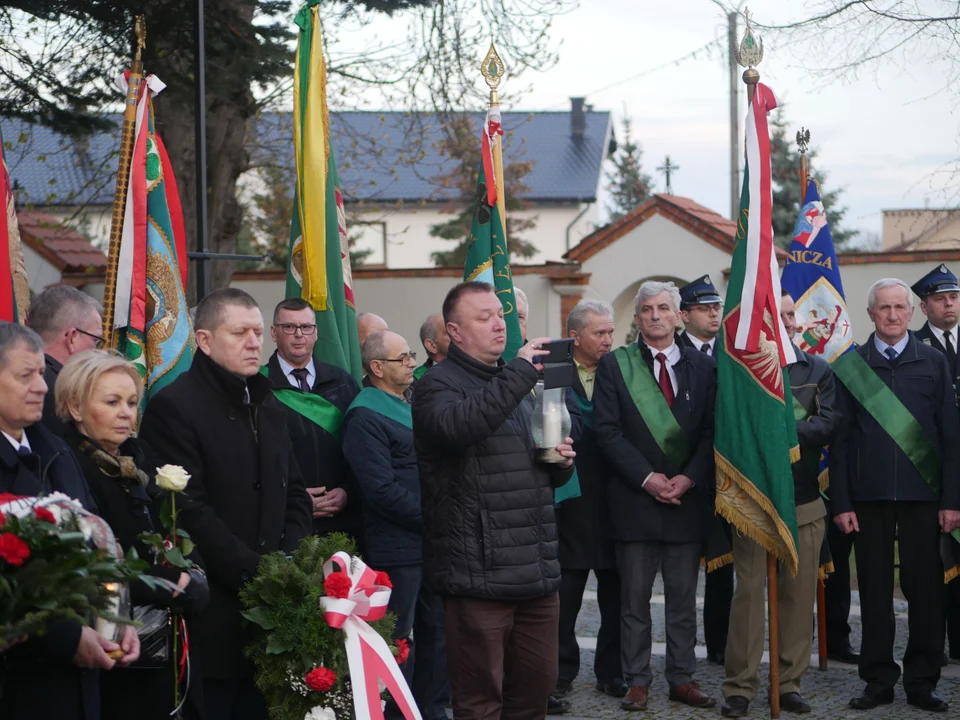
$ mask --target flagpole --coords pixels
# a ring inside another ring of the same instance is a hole
[[[826,628],[825,589],[824,579],[818,574],[816,596],[816,608],[819,670],[826,671],[828,667]],[[809,181],[809,175],[808,158],[806,154],[810,140],[810,131],[803,127],[797,133],[796,138],[800,155],[800,207],[802,211]]]
[[[139,15],[135,19],[136,49],[129,75],[121,137],[121,141],[106,270],[103,300],[103,336],[106,340],[106,347],[116,348],[116,335],[114,325],[117,277],[121,242],[128,191],[130,170],[134,147],[137,106],[141,94],[143,75],[141,55],[145,45],[145,28],[143,16]]]
[[[779,630],[778,607],[777,558],[774,553],[767,551],[767,575],[769,651],[769,693],[771,718],[776,719],[780,717],[779,676]],[[742,74],[743,81],[747,86],[748,103],[753,103],[760,74],[755,66],[763,59],[763,46],[761,41],[758,48],[751,29],[749,12],[745,10],[746,30],[738,52],[738,62],[747,69]]]

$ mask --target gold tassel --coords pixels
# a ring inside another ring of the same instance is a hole
[[[955,565],[948,570],[944,571],[944,584],[948,584],[953,580],[960,576],[960,565]]]
[[[835,566],[832,560],[819,566],[818,572],[818,576],[819,580],[824,581],[826,580],[827,576],[835,572]]]
[[[713,559],[706,564],[707,573],[709,573],[726,566],[734,564],[734,556],[732,552],[730,552]]]
[[[818,476],[819,486],[821,492],[826,492],[829,488],[830,484],[829,477],[829,468],[825,468]]]
[[[790,462],[795,463],[800,462],[801,456],[799,445],[790,448]]]

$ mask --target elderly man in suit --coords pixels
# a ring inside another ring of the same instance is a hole
[[[651,591],[658,570],[662,573],[666,600],[667,640],[666,676],[670,699],[703,709],[717,702],[701,690],[693,678],[696,668],[696,590],[702,546],[710,517],[715,487],[713,445],[714,413],[716,392],[715,361],[705,353],[677,344],[674,333],[679,320],[680,295],[673,283],[647,281],[640,285],[635,301],[635,318],[640,334],[637,342],[601,357],[594,387],[594,421],[600,450],[611,469],[607,488],[611,527],[622,585],[621,636],[622,671],[629,690],[621,705],[626,710],[646,710],[652,676],[650,661],[652,646],[650,610]]]
[[[583,417],[584,428],[574,445],[581,496],[562,501],[557,511],[557,522],[560,542],[559,555],[562,572],[560,594],[559,649],[559,675],[555,696],[566,696],[580,669],[580,650],[576,638],[575,627],[589,573],[592,569],[597,579],[597,591],[601,621],[594,663],[597,690],[618,698],[626,694],[627,689],[623,681],[620,658],[620,581],[613,544],[606,533],[609,522],[605,488],[608,470],[599,450],[593,419],[593,395],[596,372],[600,359],[612,349],[615,328],[612,307],[598,300],[581,300],[567,317],[567,334],[575,340],[573,354],[577,372],[573,389]]]
[[[929,711],[946,712],[949,706],[936,693],[943,647],[943,566],[939,552],[941,536],[960,526],[960,423],[948,360],[944,354],[918,340],[907,328],[914,310],[911,289],[900,279],[886,278],[875,282],[868,292],[868,312],[876,331],[857,350],[859,372],[849,381],[840,375],[839,398],[844,421],[831,448],[830,477],[836,524],[846,534],[854,533],[863,630],[859,667],[860,676],[866,685],[861,695],[851,700],[851,708],[868,710],[894,702],[894,687],[902,673],[893,657],[894,625],[891,621],[894,578],[894,541],[899,547],[899,584],[908,602],[910,633],[902,671],[908,703]]]

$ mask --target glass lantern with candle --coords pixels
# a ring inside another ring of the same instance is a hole
[[[565,402],[566,388],[545,389],[543,381],[539,381],[535,388],[535,404],[532,419],[532,433],[538,461],[549,463],[562,463],[566,460],[555,448],[569,436],[571,429],[571,418]]]

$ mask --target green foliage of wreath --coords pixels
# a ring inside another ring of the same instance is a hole
[[[337,720],[350,720],[354,716],[349,682],[349,671],[343,631],[327,626],[319,600],[324,596],[323,564],[334,554],[342,551],[353,557],[357,552],[355,543],[342,532],[320,538],[312,536],[304,540],[291,557],[278,552],[263,557],[256,576],[241,590],[240,597],[244,610],[243,615],[254,627],[255,639],[244,651],[255,663],[255,683],[266,698],[271,720],[302,720],[309,711],[317,706],[330,707],[336,712]],[[336,673],[336,684],[327,692],[312,691],[304,684],[304,675],[321,666]],[[396,618],[389,613],[384,619],[369,623],[388,643],[396,656],[398,651],[392,637]]]

